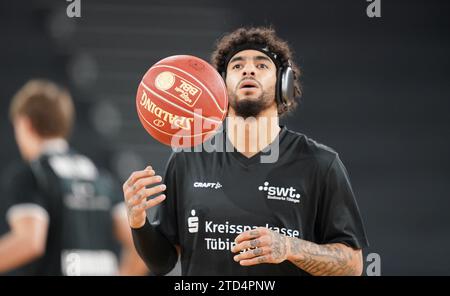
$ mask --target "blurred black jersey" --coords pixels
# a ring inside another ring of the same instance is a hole
[[[109,175],[104,172],[100,172],[90,159],[66,147],[65,149],[49,149],[36,160],[28,164],[22,164],[15,167],[13,172],[9,173],[10,179],[6,187],[6,194],[9,200],[6,209],[6,217],[9,221],[13,218],[27,213],[40,215],[48,220],[49,226],[45,254],[40,258],[18,270],[15,274],[36,275],[112,275],[117,273],[119,244],[115,239],[113,231],[113,211],[119,209],[122,200],[119,189]]]

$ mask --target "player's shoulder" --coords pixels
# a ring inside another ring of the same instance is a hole
[[[302,133],[285,128],[286,130],[286,137],[287,135],[289,145],[295,149],[294,153],[296,153],[299,157],[304,158],[311,158],[315,159],[318,163],[322,165],[329,166],[338,156],[338,152],[334,149],[324,144],[319,142],[312,138]]]
[[[177,166],[185,166],[192,161],[200,157],[200,153],[194,153],[190,151],[187,151],[183,149],[176,149],[178,150],[173,150],[168,159],[166,163],[166,169],[172,169],[176,167]]]
[[[28,194],[37,190],[37,181],[33,173],[29,164],[23,161],[14,161],[9,163],[3,172],[1,178],[1,183],[2,191],[4,190],[8,201],[15,202],[16,195],[22,196]]]

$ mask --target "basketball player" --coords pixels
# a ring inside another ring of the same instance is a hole
[[[8,175],[6,195],[1,202],[5,205],[5,198],[9,200],[6,217],[11,231],[0,237],[0,272],[18,275],[86,275],[145,274],[147,270],[134,248],[119,188],[115,188],[112,178],[97,169],[91,160],[71,149],[66,141],[72,126],[74,110],[70,94],[50,81],[34,80],[27,83],[13,98],[10,109],[11,120],[14,126],[16,140],[25,163],[16,167],[12,173]],[[118,258],[119,242],[123,249],[120,265]]]
[[[296,104],[294,97],[300,96],[299,71],[293,62],[291,51],[286,42],[277,37],[271,28],[241,28],[221,38],[212,56],[212,63],[224,77],[229,95],[229,112],[226,127],[223,132],[225,140],[235,148],[233,152],[181,152],[173,154],[168,163],[163,184],[158,184],[162,180],[151,167],[133,173],[123,186],[129,220],[136,248],[143,259],[154,272],[161,274],[169,272],[181,254],[182,275],[361,275],[363,266],[362,249],[367,246],[366,235],[348,175],[337,153],[302,134],[290,130],[278,124],[278,117],[292,111]],[[278,159],[273,162],[261,162],[261,156],[272,149],[279,149]],[[151,224],[146,218],[145,210],[160,203],[156,218]],[[260,143],[256,151],[249,148],[254,143]]]

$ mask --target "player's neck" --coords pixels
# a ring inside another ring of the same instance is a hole
[[[276,108],[270,108],[263,111],[255,118],[248,118],[244,120],[242,117],[236,116],[234,110],[230,108],[227,123],[227,134],[230,141],[237,151],[249,158],[253,156],[262,150],[274,141],[280,132],[279,121]]]
[[[28,139],[25,150],[23,154],[24,159],[29,162],[33,161],[37,159],[46,152],[61,152],[66,150],[68,146],[67,141],[62,138],[56,137],[48,138],[34,137]]]
[[[21,151],[22,156],[25,161],[29,162],[33,161],[37,159],[41,153],[42,147],[42,141],[43,140],[38,137],[28,137],[27,140],[20,145]]]

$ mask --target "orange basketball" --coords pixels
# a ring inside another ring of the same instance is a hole
[[[175,55],[161,60],[152,66],[143,77],[139,85],[136,98],[137,113],[142,124],[148,133],[161,143],[174,147],[191,147],[202,143],[215,134],[227,114],[228,100],[225,83],[219,74],[210,64],[199,58],[187,55]]]

